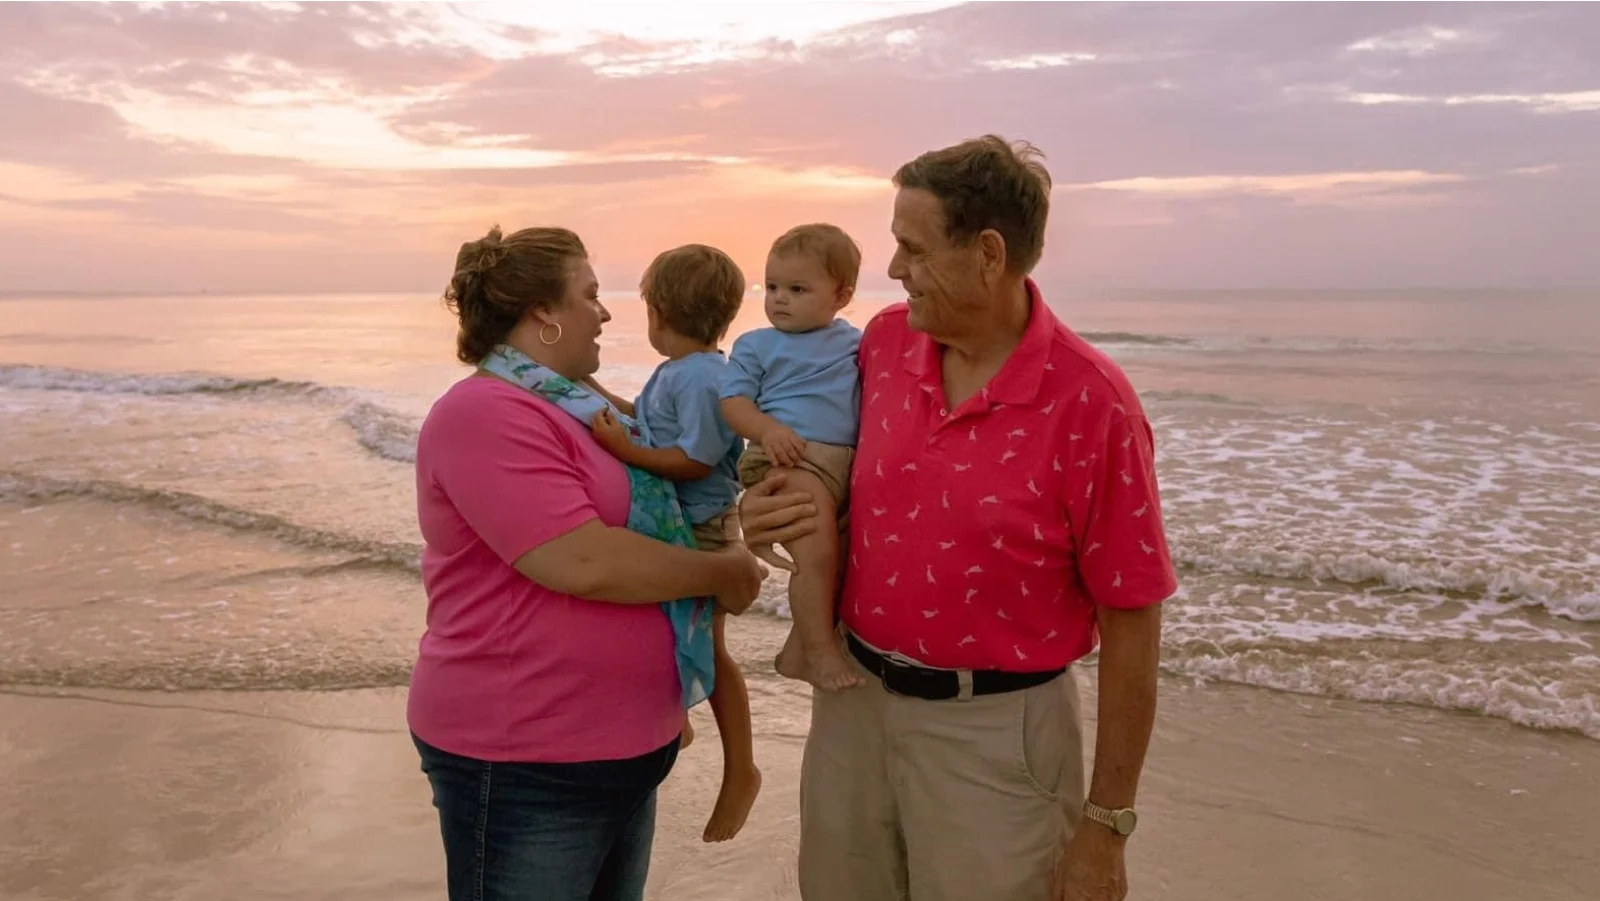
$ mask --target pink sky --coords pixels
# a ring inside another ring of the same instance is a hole
[[[654,252],[692,240],[724,246],[757,281],[768,242],[790,224],[825,219],[849,229],[865,250],[863,288],[885,289],[892,170],[919,152],[987,131],[1035,142],[1047,155],[1057,190],[1041,281],[1084,287],[1359,287],[1600,285],[1592,222],[1600,184],[1600,10],[1581,4],[1242,5],[853,3],[849,4],[25,4],[0,4],[0,291],[438,291],[459,245],[493,225],[566,224],[585,236],[606,289],[628,289]]]

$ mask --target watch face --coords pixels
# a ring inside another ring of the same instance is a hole
[[[1128,835],[1133,832],[1137,821],[1137,814],[1132,809],[1124,809],[1113,813],[1113,827],[1119,834]]]

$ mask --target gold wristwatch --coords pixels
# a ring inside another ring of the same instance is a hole
[[[1091,821],[1104,826],[1121,836],[1131,835],[1135,829],[1138,817],[1135,811],[1131,808],[1108,809],[1086,800],[1083,809],[1085,817]]]

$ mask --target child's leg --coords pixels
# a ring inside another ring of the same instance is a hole
[[[840,649],[835,628],[835,604],[840,555],[836,508],[830,491],[814,473],[798,469],[785,469],[792,489],[810,492],[817,507],[818,530],[785,545],[797,566],[789,584],[789,601],[793,626],[789,637],[776,662],[777,672],[787,677],[806,680],[822,690],[834,691],[859,685],[861,680]]]
[[[714,615],[715,663],[715,686],[709,700],[719,731],[723,753],[723,777],[716,805],[703,833],[703,841],[718,842],[732,839],[743,827],[761,786],[761,774],[754,761],[752,720],[747,688],[740,669],[727,650],[725,639],[725,614],[719,611]]]

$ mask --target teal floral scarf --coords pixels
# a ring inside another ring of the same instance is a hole
[[[481,369],[524,388],[555,405],[587,426],[597,412],[608,407],[633,436],[648,444],[649,436],[643,422],[627,417],[594,392],[559,375],[511,347],[501,344],[479,365]],[[714,688],[714,645],[712,629],[713,598],[684,598],[661,604],[674,630],[683,706],[688,709],[706,699]],[[696,548],[691,528],[681,508],[675,486],[669,481],[634,466],[625,466],[630,480],[630,507],[626,526],[632,531],[682,547]]]

